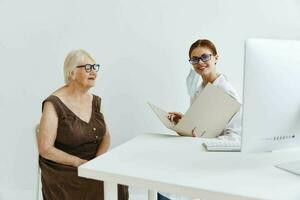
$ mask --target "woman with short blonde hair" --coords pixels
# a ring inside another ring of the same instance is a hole
[[[96,63],[94,58],[84,50],[74,50],[69,53],[66,58],[64,64],[64,69],[65,85],[54,92],[42,102],[42,115],[40,123],[40,128],[38,136],[39,162],[41,171],[43,200],[104,200],[104,195],[103,182],[84,178],[78,177],[77,172],[77,168],[84,163],[98,156],[100,156],[108,150],[110,142],[110,135],[101,110],[101,98],[89,92],[90,88],[95,86],[100,65]],[[124,186],[118,186],[119,200],[128,200],[128,188]]]

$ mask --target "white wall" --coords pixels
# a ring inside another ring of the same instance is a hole
[[[143,132],[163,132],[167,131],[151,112],[146,103],[150,101],[168,110],[186,111],[189,102],[185,86],[185,78],[190,68],[187,60],[189,45],[198,38],[208,38],[215,42],[219,50],[220,58],[217,69],[227,75],[240,94],[242,94],[243,54],[244,40],[249,37],[300,39],[300,2],[296,0],[249,0],[245,1],[237,0],[226,1],[218,0],[203,1],[197,0],[178,1],[138,0],[93,1],[63,0],[42,1],[38,0],[0,0],[0,84],[0,121],[1,125],[0,166],[0,199],[33,199],[37,159],[37,155],[33,130],[41,115],[41,101],[63,84],[63,76],[62,67],[65,55],[74,48],[82,48],[92,53],[103,68],[100,72],[98,83],[92,92],[103,97],[107,122],[111,130],[113,147]]]

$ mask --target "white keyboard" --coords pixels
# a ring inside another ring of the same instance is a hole
[[[206,149],[208,151],[224,151],[237,152],[241,150],[241,142],[237,141],[221,140],[213,140],[211,141],[207,141],[203,143],[203,145]]]
[[[297,175],[300,175],[300,160],[296,161],[294,161],[282,163],[274,166],[276,166],[276,167],[289,172]]]

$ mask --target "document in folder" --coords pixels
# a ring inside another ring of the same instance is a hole
[[[165,111],[154,105],[149,103],[149,104],[153,111],[165,126],[170,129],[184,136],[192,136],[192,130],[197,137],[213,138],[221,134],[221,133],[232,118],[239,110],[241,106],[239,102],[227,93],[222,89],[209,83],[206,86],[194,102],[186,112],[181,120],[176,124],[172,123],[167,117],[169,113]]]

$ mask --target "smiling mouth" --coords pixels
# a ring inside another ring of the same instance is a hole
[[[88,80],[95,80],[95,78],[88,78]]]
[[[199,71],[206,69],[204,68],[208,68],[205,66],[201,66],[196,68],[198,69],[196,70],[201,70]]]

